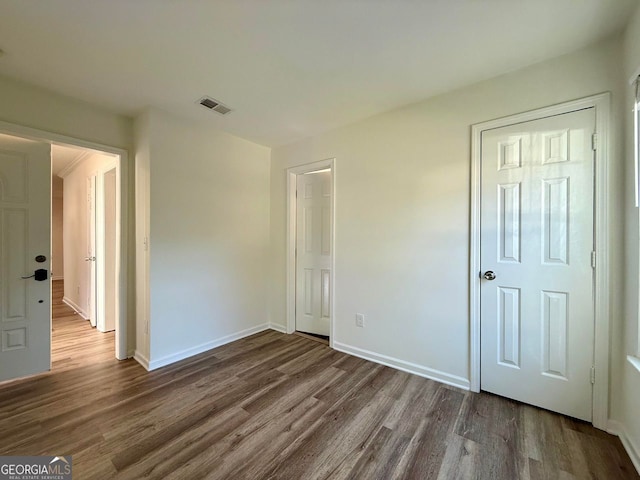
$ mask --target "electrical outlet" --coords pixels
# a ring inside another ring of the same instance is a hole
[[[364,327],[365,325],[365,323],[364,314],[358,313],[356,315],[356,326],[360,327]]]

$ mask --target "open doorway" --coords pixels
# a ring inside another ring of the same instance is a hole
[[[113,359],[116,354],[117,278],[116,274],[117,258],[117,187],[116,180],[117,156],[99,151],[54,143],[51,148],[52,202],[52,368],[81,364],[99,359]]]
[[[104,358],[121,360],[133,356],[133,345],[129,345],[127,280],[128,264],[128,155],[125,150],[23,126],[0,122],[0,212],[2,219],[0,228],[4,233],[0,237],[0,271],[2,275],[0,293],[7,303],[0,313],[0,335],[2,342],[0,365],[0,382],[48,371],[52,368],[52,345],[51,272],[56,279],[61,280],[59,291],[60,301],[65,295],[65,283],[69,283],[66,266],[68,249],[64,245],[64,204],[73,205],[65,196],[64,180],[52,180],[52,147],[66,147],[76,150],[68,164],[79,163],[86,155],[99,153],[110,157],[111,167],[103,169],[106,177],[115,167],[115,258],[113,264],[116,285],[114,289],[115,332],[111,332]],[[76,352],[75,360],[66,362],[72,366],[84,363],[93,353],[78,343],[70,343],[70,348]],[[57,246],[54,265],[52,261],[52,235],[59,235],[62,230],[62,241]],[[62,212],[62,221],[52,227],[53,211]],[[85,192],[79,202],[89,202]],[[73,325],[87,325],[82,320]],[[59,189],[52,196],[52,188]],[[82,156],[78,150],[86,150]],[[80,251],[88,257],[87,251]],[[56,204],[52,209],[52,199]],[[113,183],[113,178],[106,181]]]

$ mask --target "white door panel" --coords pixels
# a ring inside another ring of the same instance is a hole
[[[51,329],[50,306],[50,278],[39,282],[32,278],[21,278],[33,274],[36,269],[50,270],[50,210],[51,178],[50,145],[33,142],[0,134],[0,345],[0,381],[50,370],[50,343]],[[43,263],[35,260],[40,254],[47,258]]]
[[[97,230],[96,254],[97,304],[97,329],[102,332],[115,331],[115,294],[117,286],[115,267],[116,261],[115,257],[116,241],[116,175],[115,168],[105,172],[101,172],[97,186]]]
[[[87,211],[88,215],[87,222],[88,227],[87,236],[87,255],[85,258],[89,288],[87,309],[89,314],[89,320],[92,327],[97,327],[97,305],[98,303],[97,296],[96,240],[96,196],[97,178],[95,174],[87,178],[87,198],[88,206]]]
[[[481,279],[481,389],[585,420],[591,420],[592,402],[591,372],[594,336],[593,271],[591,265],[591,253],[594,249],[593,220],[593,152],[591,148],[591,136],[595,128],[595,114],[593,108],[482,132],[482,149],[481,261],[483,272],[494,271],[495,280]]]
[[[297,179],[296,278],[296,330],[328,336],[330,329],[330,301],[331,227],[331,172],[319,172],[310,174],[298,175]]]

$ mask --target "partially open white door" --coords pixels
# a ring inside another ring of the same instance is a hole
[[[594,314],[592,254],[594,250],[594,155],[591,136],[595,130],[595,111],[592,108],[482,132],[481,266],[483,278],[481,282],[481,389],[588,421],[592,419],[592,370],[594,350]]]
[[[96,259],[95,263],[96,269],[97,329],[102,332],[112,331],[116,329],[115,319],[116,315],[116,292],[117,288],[116,273],[116,245],[117,241],[116,226],[117,219],[116,198],[117,191],[116,186],[116,169],[115,165],[110,170],[102,169],[98,172],[95,197],[96,201]]]
[[[87,266],[88,285],[90,286],[88,298],[88,310],[90,323],[92,327],[97,327],[97,279],[96,256],[96,185],[97,181],[95,173],[87,179],[87,187],[88,217],[87,222],[88,228],[87,255],[85,259]]]
[[[331,171],[324,171],[297,175],[296,282],[296,330],[326,336],[330,334],[330,321],[331,235]]]
[[[0,135],[0,334],[0,381],[16,378],[49,370],[51,365],[50,267],[51,237],[50,219],[51,175],[51,160],[50,145],[7,136]]]

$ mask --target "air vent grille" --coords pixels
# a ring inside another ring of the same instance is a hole
[[[227,114],[227,113],[231,112],[231,109],[225,106],[219,104],[215,108],[214,106],[213,110],[223,115]]]
[[[212,110],[222,115],[226,115],[232,111],[231,109],[218,101],[210,97],[205,96],[200,99],[198,103],[207,109]]]
[[[206,107],[210,109],[212,109],[219,105],[218,104],[218,103],[209,98],[203,98],[200,102],[201,105]]]

